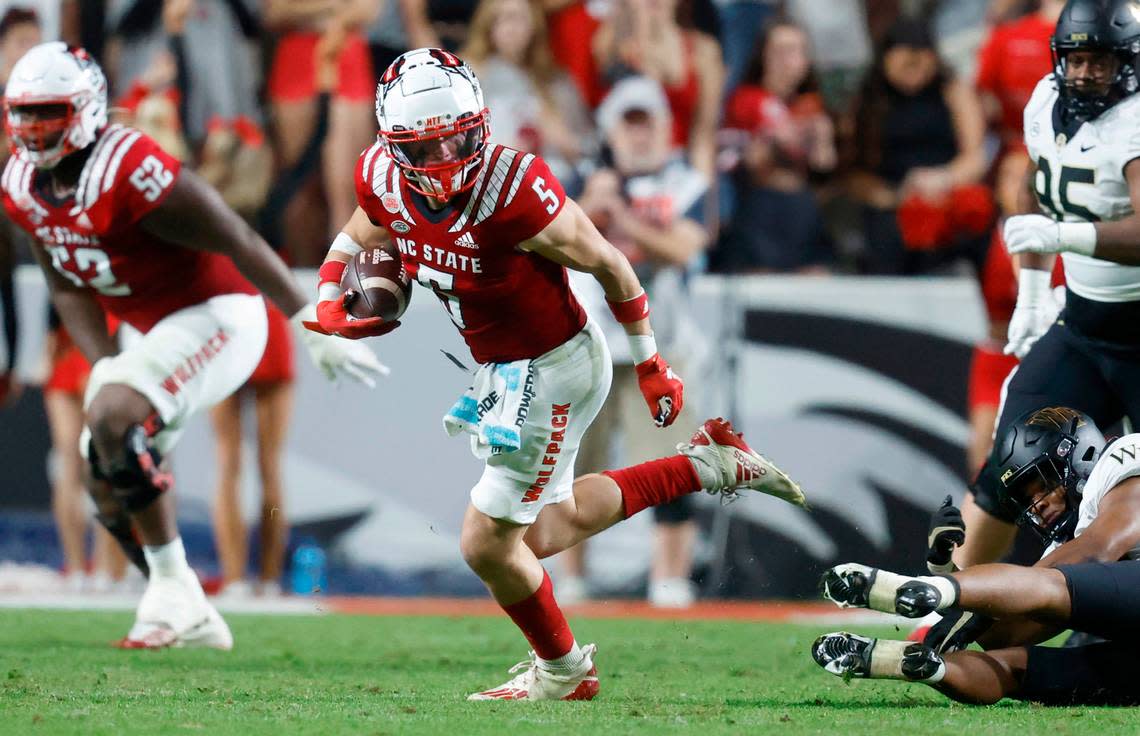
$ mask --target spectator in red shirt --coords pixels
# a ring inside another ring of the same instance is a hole
[[[809,185],[809,176],[833,172],[837,162],[833,124],[825,112],[814,74],[808,38],[803,28],[789,21],[775,21],[764,30],[745,76],[726,103],[724,142],[739,158],[734,171],[735,212],[728,222],[724,244],[717,253],[716,268],[732,272],[766,270],[787,271],[817,268],[831,260],[815,196]]]
[[[997,125],[1004,149],[1022,146],[1022,132],[1023,111],[1035,87],[1042,77],[1052,69],[1050,42],[1057,20],[1064,5],[1064,0],[1043,0],[1040,9],[1019,19],[996,26],[992,31],[980,51],[976,85],[982,96],[988,119]]]

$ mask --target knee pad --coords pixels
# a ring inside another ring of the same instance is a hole
[[[162,455],[153,445],[152,438],[162,426],[157,417],[151,417],[145,423],[131,425],[123,436],[124,451],[120,461],[110,464],[106,475],[117,499],[121,501],[129,512],[135,513],[147,509],[161,494],[173,489],[173,476],[161,469]]]

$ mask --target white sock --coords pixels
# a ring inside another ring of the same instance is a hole
[[[144,545],[143,552],[152,574],[162,577],[175,577],[189,570],[181,537],[177,537],[165,545],[153,546]]]
[[[713,491],[721,489],[723,485],[719,469],[710,464],[706,461],[698,456],[692,455],[686,455],[698,477],[702,490]]]
[[[584,658],[584,653],[575,640],[569,652],[561,657],[550,660],[545,660],[541,658],[536,658],[538,666],[547,671],[558,673],[569,673],[574,671],[580,667]]]
[[[918,680],[912,680],[902,673],[902,664],[905,652],[915,642],[878,639],[872,651],[871,656],[869,677],[873,679],[890,679],[920,682],[928,684],[936,684],[944,678],[946,673],[946,666],[943,660],[936,671],[931,677]]]

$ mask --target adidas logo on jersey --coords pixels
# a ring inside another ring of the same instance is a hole
[[[455,241],[455,245],[465,248],[472,249],[479,249],[478,245],[474,240],[470,232],[464,232]]]

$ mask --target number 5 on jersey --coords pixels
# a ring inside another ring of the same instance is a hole
[[[557,210],[559,206],[559,200],[557,195],[553,190],[545,188],[545,180],[541,177],[536,177],[532,184],[532,188],[539,197],[541,201],[545,203],[547,213],[554,214]]]
[[[434,269],[420,263],[416,273],[417,280],[426,287],[431,289],[444,304],[454,324],[461,329],[465,329],[466,325],[463,319],[458,296],[451,291],[454,286],[454,275]]]

